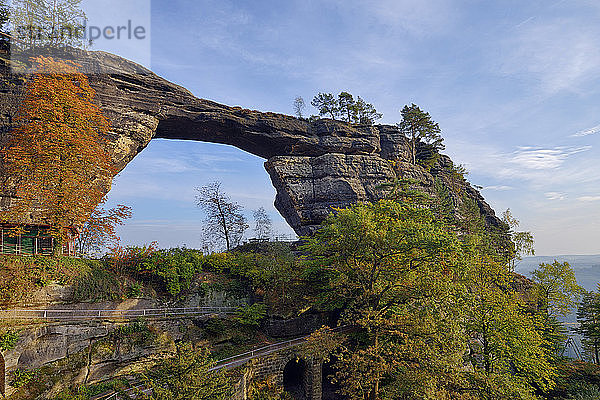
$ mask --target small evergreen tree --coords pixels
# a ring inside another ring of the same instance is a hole
[[[210,351],[204,347],[194,349],[190,343],[179,344],[176,356],[160,360],[156,366],[142,375],[143,382],[151,389],[151,394],[143,396],[151,400],[230,400],[232,395],[232,386],[229,380],[222,371],[209,371],[215,365],[210,356]]]
[[[376,120],[382,118],[382,114],[377,112],[377,111],[373,105],[364,101],[359,95],[353,107],[353,118],[354,122],[360,124],[373,125]]]
[[[343,91],[338,96],[337,102],[339,111],[342,119],[347,122],[353,122],[354,118],[355,110],[355,101],[353,97],[350,93]]]
[[[441,134],[441,130],[438,124],[432,120],[430,114],[421,110],[414,102],[411,106],[406,105],[401,111],[402,120],[398,125],[399,129],[409,139],[412,161],[413,164],[417,164],[417,150],[419,142],[423,142],[431,146],[436,152],[445,148]]]
[[[320,116],[328,115],[331,119],[335,120],[339,115],[339,108],[338,101],[333,94],[329,93],[320,93],[316,96],[315,96],[311,102],[311,105],[318,109]]]

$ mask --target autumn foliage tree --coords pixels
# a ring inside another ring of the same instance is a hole
[[[115,207],[107,210],[100,205],[94,209],[94,210],[79,232],[77,239],[77,249],[80,254],[89,254],[100,251],[104,247],[115,246],[119,243],[119,238],[116,233],[116,227],[123,224],[125,220],[131,218],[132,214],[131,208],[125,205],[118,205]]]
[[[95,93],[86,76],[79,72],[77,64],[44,57],[32,58],[33,73],[27,85],[25,95],[17,121],[18,128],[13,131],[10,138],[2,150],[2,161],[10,176],[16,177],[14,195],[16,199],[7,213],[3,213],[2,218],[7,222],[24,221],[33,210],[40,220],[49,225],[58,245],[64,241],[66,228],[82,226],[103,196],[110,184],[115,171],[112,165],[105,137],[111,127],[94,100]]]

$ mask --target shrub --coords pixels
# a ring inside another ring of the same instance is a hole
[[[204,257],[200,251],[192,249],[178,248],[159,250],[153,245],[142,247],[131,247],[124,249],[120,249],[109,256],[109,263],[115,271],[132,275],[136,278],[159,285],[161,290],[173,296],[177,295],[182,291],[190,288],[196,274],[202,271]]]
[[[19,339],[19,332],[10,330],[9,330],[3,334],[0,335],[0,350],[3,351],[7,351],[12,350],[15,346]]]
[[[108,300],[114,300],[122,297],[122,291],[120,281],[116,275],[96,265],[92,269],[78,278],[74,284],[73,301],[89,301],[96,302]]]
[[[137,282],[135,282],[129,286],[127,290],[127,297],[130,298],[138,298],[142,296],[142,291],[143,287],[141,283]]]
[[[76,278],[90,269],[90,261],[65,257],[34,257],[12,256],[0,256],[0,305],[6,306],[24,300],[29,295],[37,289],[44,286],[53,281],[63,284],[69,284],[74,282]]]
[[[146,344],[155,339],[157,335],[156,336],[156,332],[149,327],[146,321],[141,320],[137,320],[127,325],[117,328],[113,333],[113,337],[120,339],[126,338],[131,340],[134,344],[141,345]]]
[[[13,373],[13,379],[11,384],[14,388],[18,388],[23,387],[28,384],[34,379],[35,375],[35,371],[28,370],[22,369],[16,369]]]
[[[253,327],[259,326],[261,321],[266,317],[267,308],[265,304],[260,303],[256,303],[245,307],[240,307],[236,313],[235,320],[240,324],[244,326],[248,326]]]

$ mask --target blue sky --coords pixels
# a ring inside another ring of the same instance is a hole
[[[406,1],[311,0],[291,1],[164,0],[152,2],[150,66],[154,72],[191,90],[195,95],[230,105],[291,114],[294,96],[303,96],[307,102],[319,91],[338,93],[345,89],[372,102],[383,115],[382,123],[396,124],[402,106],[413,102],[429,112],[442,128],[447,154],[470,171],[469,181],[484,188],[481,192],[498,214],[507,208],[535,235],[537,255],[600,254],[600,177],[597,164],[600,146],[600,4],[596,1],[452,1],[448,0]],[[274,191],[260,159],[231,147],[211,144],[156,140],[116,178],[109,203],[124,203],[134,207],[134,217],[120,231],[125,244],[138,244],[156,240],[163,246],[199,246],[202,213],[194,205],[194,188],[218,178],[233,198],[250,210],[263,206],[269,210],[280,233],[292,232],[273,207]]]

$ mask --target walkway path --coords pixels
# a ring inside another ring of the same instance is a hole
[[[163,308],[141,309],[78,309],[74,310],[52,309],[22,309],[0,310],[0,320],[67,320],[72,320],[76,321],[85,320],[110,319],[124,319],[147,318],[156,319],[177,317],[175,318],[202,316],[203,315],[214,315],[233,314],[237,311],[237,307],[189,307],[187,308]]]

